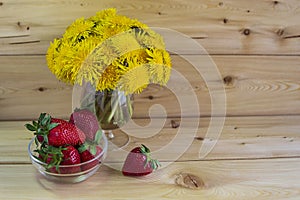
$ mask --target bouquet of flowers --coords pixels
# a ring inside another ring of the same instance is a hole
[[[76,84],[82,84],[83,81],[90,82],[95,85],[96,89],[99,91],[121,90],[127,93],[139,93],[151,83],[154,83],[162,85],[166,84],[169,78],[171,69],[171,62],[169,54],[165,49],[165,45],[161,36],[136,19],[131,19],[125,16],[117,15],[116,10],[112,8],[97,13],[88,19],[80,18],[73,22],[66,30],[62,37],[53,41],[48,49],[46,57],[49,69],[58,79],[67,83]]]
[[[126,94],[140,93],[151,83],[155,83],[161,85],[165,85],[169,79],[171,70],[171,61],[169,53],[165,49],[165,45],[161,36],[144,24],[135,19],[131,19],[125,16],[118,15],[115,9],[111,8],[99,12],[94,16],[87,19],[81,18],[74,21],[66,30],[62,37],[54,40],[48,49],[46,57],[49,69],[59,80],[68,83],[81,85],[85,82],[90,83],[99,94],[95,100],[95,111],[102,128],[106,125],[121,124],[125,122],[127,117],[132,115],[131,98],[122,98],[114,91],[121,91]],[[124,104],[126,104],[126,114],[124,111]]]

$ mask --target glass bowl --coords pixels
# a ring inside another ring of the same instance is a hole
[[[45,177],[49,180],[57,182],[68,183],[74,183],[81,182],[85,180],[94,174],[95,174],[103,162],[107,154],[108,141],[104,133],[103,135],[99,145],[102,149],[102,152],[99,154],[93,159],[86,162],[74,165],[63,165],[59,166],[59,170],[61,171],[65,171],[69,169],[80,168],[81,170],[80,172],[69,174],[60,174],[56,172],[51,172],[46,168],[47,164],[37,159],[38,155],[38,153],[33,151],[36,149],[35,138],[32,138],[28,146],[28,153],[32,163],[35,168]],[[93,167],[87,167],[88,165]]]

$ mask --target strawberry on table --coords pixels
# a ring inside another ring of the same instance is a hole
[[[75,109],[75,110],[71,115],[69,121],[69,122],[74,124],[86,134],[86,139],[90,141],[94,141],[95,137],[96,134],[100,127],[99,126],[98,121],[94,113],[87,109]]]
[[[158,161],[151,158],[151,153],[149,148],[142,144],[141,147],[136,147],[129,152],[131,153],[128,154],[123,166],[122,171],[123,175],[128,176],[144,176],[149,174],[153,172],[152,171],[157,169],[160,165]]]

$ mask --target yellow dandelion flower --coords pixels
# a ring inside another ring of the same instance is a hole
[[[146,51],[149,56],[149,58],[147,58],[149,62],[149,69],[152,82],[155,83],[163,85],[166,84],[169,79],[169,78],[171,71],[171,60],[168,53],[164,50],[158,49],[152,49],[148,50],[148,48]]]
[[[93,16],[88,19],[88,20],[92,21],[96,23],[100,23],[99,22],[107,20],[107,18],[113,18],[115,17],[117,12],[115,8],[108,8],[110,9],[103,10],[96,13],[97,14]]]
[[[110,38],[109,39],[110,44],[111,42],[111,46],[117,47],[116,48],[120,56],[122,56],[122,55],[135,50],[141,49],[141,47],[132,33],[133,32],[130,32],[126,31]]]
[[[125,91],[126,94],[138,93],[142,92],[143,89],[147,87],[149,83],[149,79],[148,66],[146,65],[142,65],[132,68],[122,75],[118,83],[118,88],[123,91]]]
[[[54,73],[56,65],[56,60],[59,55],[60,55],[59,51],[61,43],[61,40],[59,39],[54,39],[54,41],[50,43],[50,45],[47,51],[46,58],[48,65],[49,68],[52,73]]]
[[[73,51],[76,55],[72,56],[74,57],[71,62],[74,64],[74,72],[73,77],[75,83],[81,84],[84,80],[88,80],[94,85],[98,83],[97,81],[103,70],[103,66],[102,63],[97,62],[97,57],[92,57],[89,55],[95,55],[91,53],[99,43],[99,39],[96,37],[91,37],[81,42],[80,45],[77,45],[72,48],[76,49],[75,48],[77,49]]]
[[[156,33],[152,30],[148,28],[146,29],[136,29],[137,35],[136,33],[136,38],[142,46],[146,48],[150,48],[165,49],[165,45],[161,36],[162,35],[160,35]]]
[[[80,18],[76,20],[66,29],[66,31],[63,36],[65,38],[72,41],[73,42],[79,42],[87,38],[88,38],[92,31],[92,26],[93,28],[94,24],[92,21],[86,20],[84,18]]]
[[[97,87],[96,89],[100,91],[106,90],[109,89],[116,89],[117,83],[119,81],[120,77],[120,73],[118,73],[118,68],[115,66],[111,65],[109,66],[108,66],[100,76],[98,82]]]

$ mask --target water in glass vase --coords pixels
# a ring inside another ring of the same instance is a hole
[[[126,94],[122,91],[114,90],[109,91],[105,91],[96,91],[95,96],[95,111],[100,127],[108,133],[108,138],[114,138],[115,134],[113,134],[112,130],[118,129],[127,123],[131,118],[133,110],[133,94]]]

